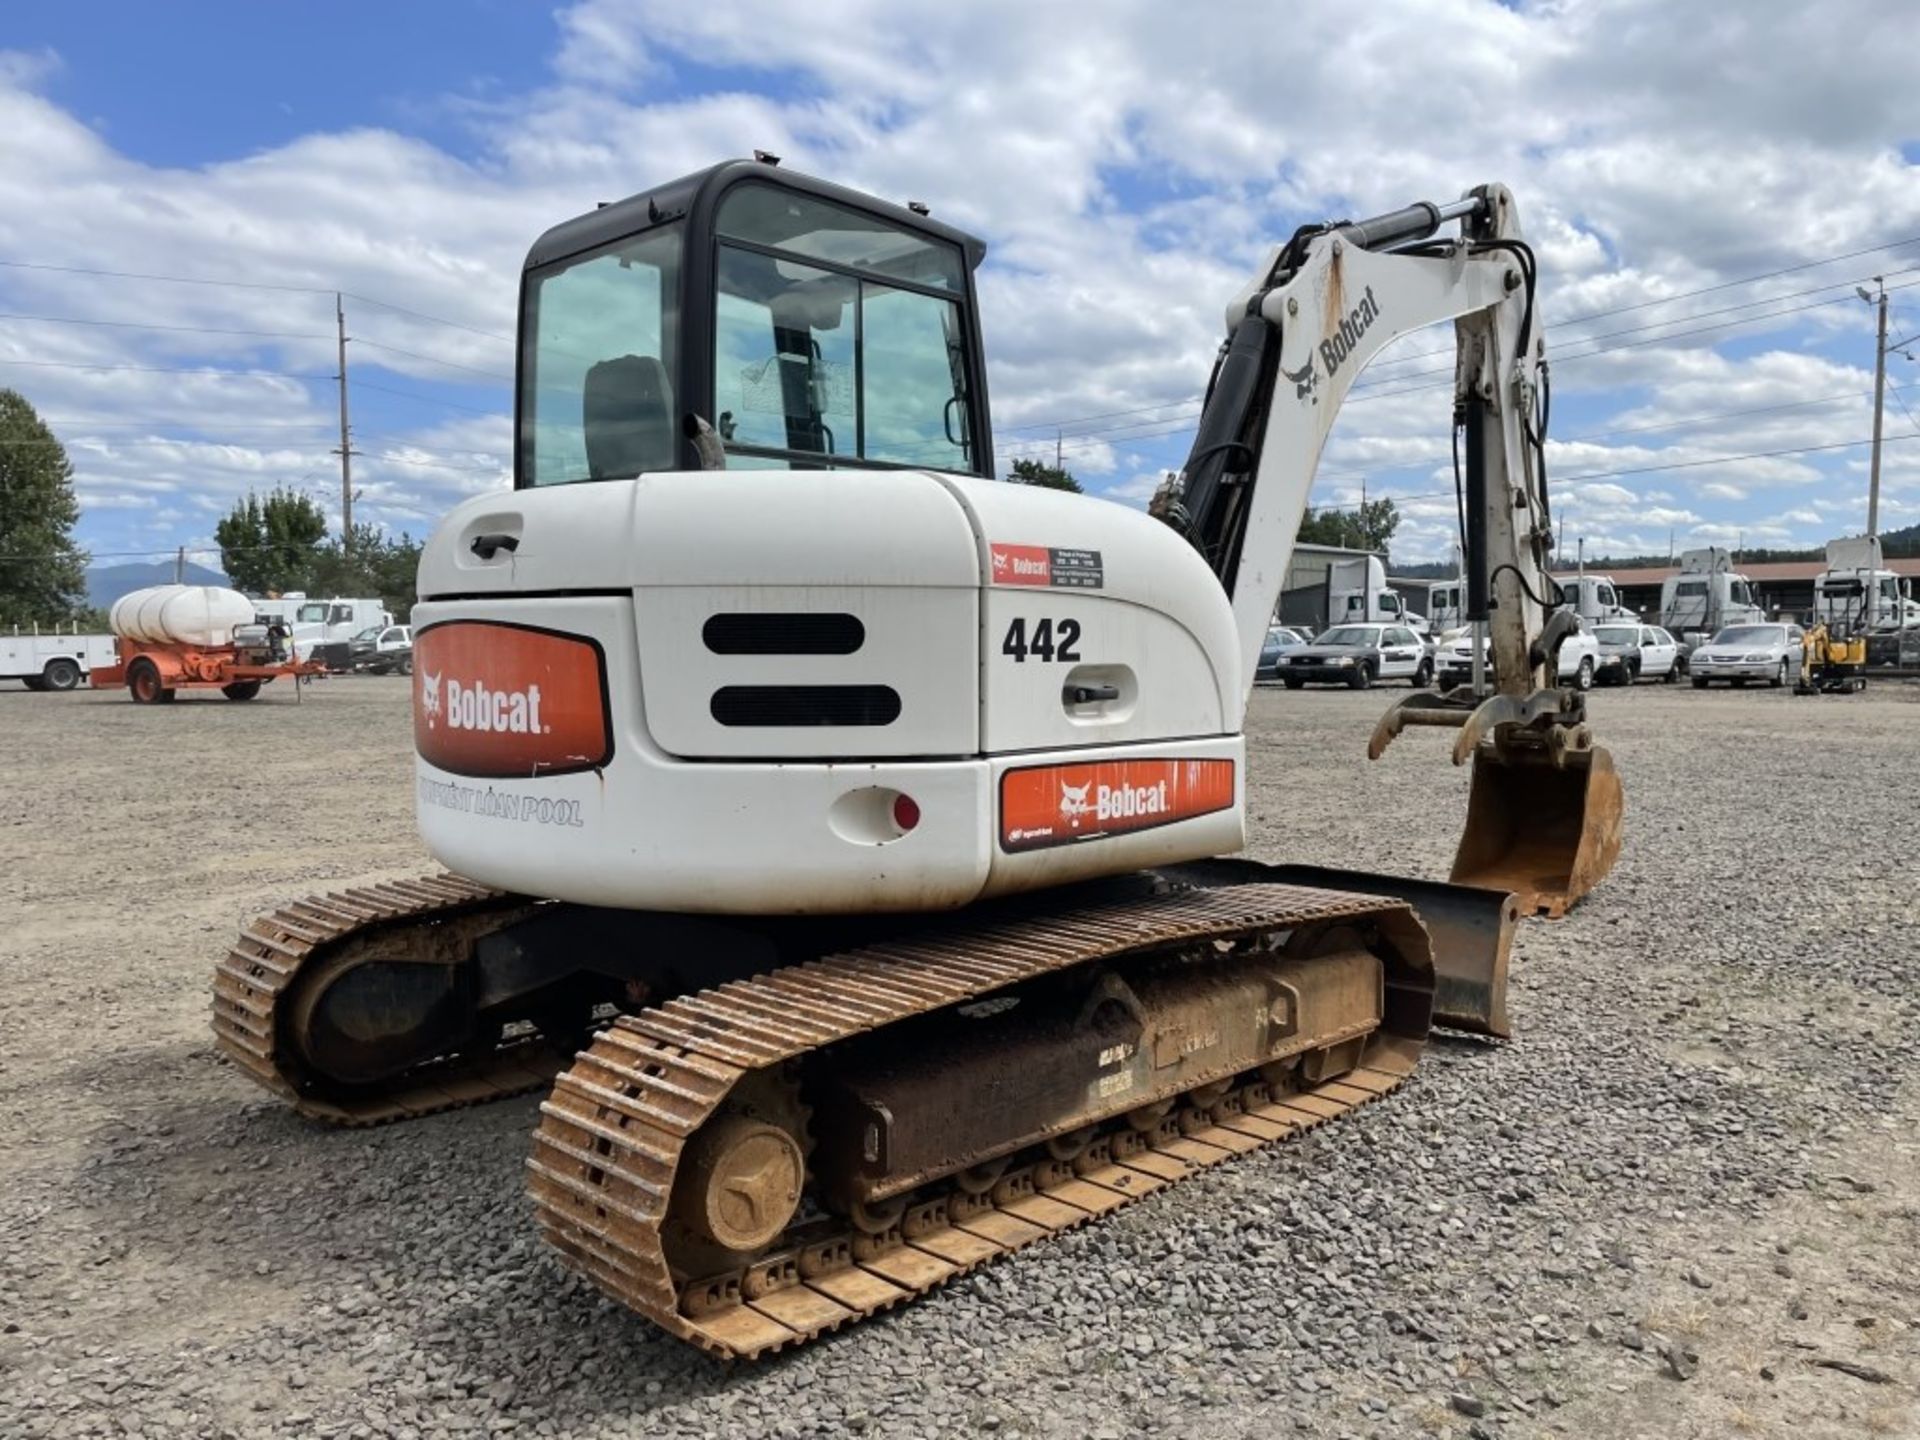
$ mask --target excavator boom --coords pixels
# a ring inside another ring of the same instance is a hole
[[[1579,694],[1551,689],[1558,643],[1578,623],[1563,611],[1548,568],[1552,545],[1545,472],[1546,372],[1534,257],[1521,236],[1516,205],[1506,188],[1489,184],[1448,205],[1419,204],[1364,221],[1304,227],[1272,254],[1256,281],[1230,304],[1226,339],[1186,468],[1157,495],[1151,510],[1193,542],[1231,595],[1247,685],[1270,622],[1324,442],[1355,380],[1374,355],[1402,335],[1451,318],[1456,329],[1455,445],[1467,617],[1489,644],[1475,650],[1474,683],[1456,694],[1412,696],[1389,710],[1369,742],[1372,759],[1408,724],[1459,727],[1453,762],[1475,767],[1468,816],[1451,875],[1460,884],[1515,893],[1525,911],[1559,916],[1609,871],[1618,853],[1623,805],[1608,752],[1593,745]],[[1458,239],[1435,239],[1442,225],[1460,223]]]

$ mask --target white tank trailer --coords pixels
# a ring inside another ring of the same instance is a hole
[[[161,585],[132,591],[114,603],[109,613],[109,627],[116,636],[147,644],[170,644],[194,647],[223,647],[233,644],[235,628],[253,625],[255,617],[254,602],[233,589],[214,586]]]

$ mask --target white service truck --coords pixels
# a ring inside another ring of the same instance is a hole
[[[1432,633],[1438,635],[1465,623],[1465,582],[1457,578],[1432,582],[1428,588],[1426,603],[1426,617]]]
[[[16,626],[10,634],[0,634],[0,680],[20,680],[30,691],[69,691],[83,684],[92,668],[115,663],[114,636],[33,630],[24,633]]]
[[[1581,619],[1591,625],[1614,620],[1636,620],[1635,613],[1620,603],[1616,585],[1611,576],[1579,572],[1552,576],[1561,589],[1564,605],[1572,608]]]
[[[1854,634],[1862,631],[1885,632],[1920,628],[1920,602],[1912,598],[1910,581],[1885,567],[1881,541],[1877,537],[1845,537],[1829,541],[1826,546],[1826,568],[1815,580],[1815,619],[1837,633]]]
[[[1301,628],[1312,638],[1340,624],[1383,624],[1406,625],[1424,637],[1427,630],[1426,618],[1416,615],[1389,582],[1383,562],[1378,556],[1357,552],[1350,556],[1330,559],[1321,581],[1282,592],[1274,623]]]
[[[392,626],[393,616],[379,598],[310,597],[300,591],[277,597],[253,599],[256,618],[262,624],[277,620],[287,628],[296,659],[319,659],[341,670],[349,667],[351,639],[372,626]]]
[[[1689,644],[1702,642],[1727,625],[1765,622],[1766,617],[1748,577],[1733,570],[1730,551],[1715,546],[1682,552],[1679,572],[1663,581],[1659,624]]]
[[[1388,582],[1385,566],[1379,558],[1370,554],[1332,561],[1328,573],[1329,615],[1327,624],[1358,623],[1406,624],[1420,634],[1426,630],[1425,617],[1417,616],[1407,608],[1401,596]]]

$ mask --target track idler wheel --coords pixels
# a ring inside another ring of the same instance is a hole
[[[702,1130],[685,1177],[690,1202],[680,1215],[689,1232],[708,1244],[742,1255],[756,1253],[783,1234],[798,1206],[805,1178],[805,1159],[798,1141],[781,1127],[733,1114]]]
[[[733,1092],[723,1110],[695,1133],[679,1166],[669,1204],[666,1227],[668,1259],[678,1273],[695,1276],[734,1274],[762,1259],[789,1228],[799,1208],[808,1177],[807,1112],[788,1076],[772,1071],[759,1073]]]

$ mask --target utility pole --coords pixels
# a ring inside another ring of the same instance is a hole
[[[1856,292],[1863,300],[1877,307],[1877,324],[1873,427],[1867,521],[1867,537],[1876,537],[1879,501],[1888,329],[1888,299],[1883,277],[1875,276],[1874,280],[1878,294],[1871,294],[1863,287],[1856,287]]]
[[[340,457],[341,479],[342,553],[350,556],[352,544],[352,489],[347,357],[347,338],[341,294],[336,291],[336,315],[338,368],[339,429],[340,443],[336,452]]]
[[[1063,469],[1062,460],[1062,432],[1057,429],[1056,434],[1056,463],[1054,467],[1057,471]]]
[[[176,558],[175,577],[174,584],[184,584],[185,558],[185,548],[183,544],[178,550]]]

